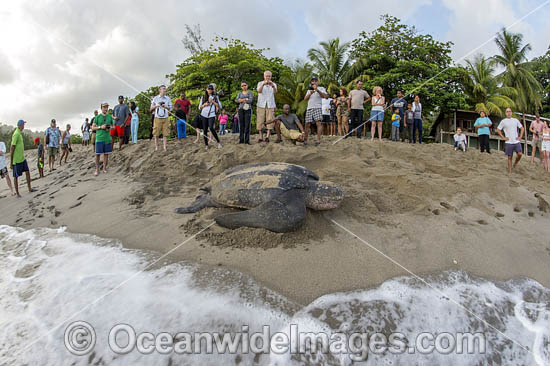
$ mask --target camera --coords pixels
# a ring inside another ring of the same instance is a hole
[[[313,85],[314,84],[310,83],[308,90],[314,90]]]
[[[111,125],[108,124],[104,126],[107,126],[105,128],[106,130],[110,130],[111,129]]]
[[[165,104],[166,103],[162,101],[158,104],[161,106],[164,106]]]

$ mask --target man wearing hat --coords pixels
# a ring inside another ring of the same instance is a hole
[[[18,183],[18,179],[24,172],[26,176],[26,180],[29,192],[33,192],[35,191],[31,186],[31,180],[30,173],[26,159],[24,153],[24,143],[22,133],[26,122],[23,120],[19,120],[17,124],[17,128],[14,132],[12,136],[11,146],[10,151],[10,156],[11,160],[10,165],[13,169],[13,173],[15,190],[17,197],[20,198]]]
[[[96,132],[95,155],[95,159],[96,169],[93,176],[99,175],[100,155],[104,155],[103,169],[103,173],[107,173],[108,159],[108,155],[112,153],[112,141],[110,133],[110,129],[113,124],[113,117],[107,113],[109,105],[106,101],[101,104],[101,113],[96,116],[92,125],[92,130]]]
[[[119,138],[119,150],[121,150],[124,142],[125,132],[125,123],[129,115],[129,110],[128,105],[124,103],[124,96],[120,95],[118,99],[119,104],[114,107],[113,112],[114,119],[115,123],[115,129],[111,130],[111,136]]]
[[[316,146],[320,144],[320,141],[323,129],[321,124],[322,118],[322,99],[329,97],[327,92],[326,92],[325,88],[318,86],[319,81],[317,77],[312,77],[310,86],[304,98],[308,103],[305,118],[306,127],[305,132],[305,139],[304,144],[306,144],[308,136],[310,132],[312,122],[315,123],[317,127],[317,140],[315,143]]]
[[[48,163],[50,172],[55,170],[55,158],[58,153],[60,143],[61,135],[59,128],[56,125],[56,120],[52,118],[50,126],[45,132],[44,142],[44,146],[46,146],[48,159]]]

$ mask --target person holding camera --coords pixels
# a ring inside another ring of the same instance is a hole
[[[218,136],[215,127],[215,123],[216,113],[221,109],[221,103],[217,94],[215,91],[215,87],[213,84],[209,84],[204,94],[201,98],[199,106],[201,111],[202,127],[205,145],[208,150],[208,143],[209,137],[206,135],[209,130],[213,136],[216,140],[218,144],[218,148],[222,147]]]
[[[103,169],[103,173],[107,173],[108,155],[112,153],[112,141],[110,133],[110,130],[113,124],[113,117],[107,113],[109,105],[106,101],[101,104],[101,114],[96,116],[92,125],[92,130],[96,132],[95,155],[95,161],[96,169],[93,176],[99,176],[100,155],[104,155]]]
[[[317,77],[312,77],[310,86],[304,98],[308,103],[305,118],[306,127],[305,132],[304,144],[307,144],[307,139],[311,128],[311,124],[315,123],[317,127],[317,141],[315,142],[315,146],[319,146],[323,129],[321,124],[322,118],[322,99],[329,96],[325,88],[318,86],[319,81]]]
[[[260,143],[264,141],[263,136],[263,129],[267,128],[267,136],[265,141],[269,142],[270,133],[273,126],[270,122],[275,119],[274,112],[276,107],[275,100],[275,95],[277,92],[277,85],[272,80],[272,75],[271,71],[264,71],[264,80],[259,82],[257,86],[258,95],[257,112],[257,130],[259,131],[260,137],[258,141]]]
[[[162,84],[159,88],[159,95],[154,97],[151,104],[150,111],[154,113],[153,128],[153,133],[155,144],[155,151],[158,151],[158,139],[161,133],[163,136],[163,148],[165,152],[167,149],[167,139],[170,133],[170,128],[169,115],[172,110],[172,103],[170,98],[166,94],[166,86]]]
[[[250,131],[251,127],[252,105],[254,98],[253,93],[248,90],[248,84],[246,81],[242,81],[241,84],[242,91],[237,95],[236,102],[239,103],[238,111],[239,135],[239,144],[250,144]]]

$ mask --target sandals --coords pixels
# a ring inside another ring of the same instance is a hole
[[[265,141],[267,143],[271,142],[270,141],[269,138],[266,138]]]
[[[258,143],[262,143],[263,141],[264,140],[260,138],[259,140],[258,138]]]

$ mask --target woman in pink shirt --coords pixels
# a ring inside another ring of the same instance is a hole
[[[532,145],[532,150],[531,163],[534,163],[535,155],[538,147],[540,158],[541,168],[543,163],[542,144],[542,135],[543,129],[548,125],[540,119],[540,117],[537,113],[536,120],[530,124],[529,131],[533,134]]]
[[[218,117],[218,118],[220,126],[219,131],[219,135],[224,135],[226,132],[226,128],[228,120],[228,116],[224,108]]]

